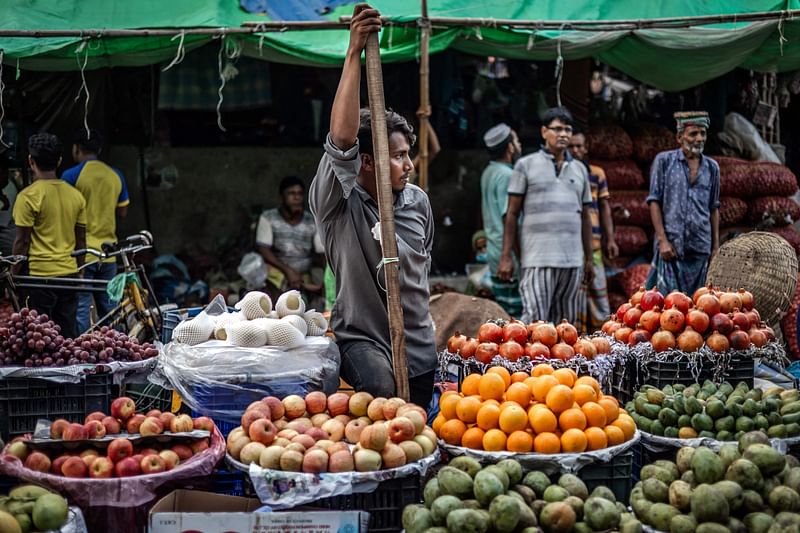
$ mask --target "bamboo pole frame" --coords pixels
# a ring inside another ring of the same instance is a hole
[[[648,19],[594,21],[590,20],[552,20],[546,21],[482,18],[428,17],[431,26],[460,27],[483,27],[540,30],[596,31],[631,31],[639,29],[672,29],[723,23],[790,20],[796,16],[800,16],[800,9],[778,11]],[[174,36],[182,32],[187,35],[252,34],[271,32],[348,29],[350,17],[342,17],[337,21],[246,21],[239,27],[187,27],[124,29],[6,29],[0,28],[0,37],[25,38],[77,37],[82,38],[157,36]],[[420,18],[404,21],[394,21],[389,17],[381,17],[385,25],[416,27],[420,25]]]
[[[389,152],[384,94],[379,42],[377,33],[371,33],[367,39],[366,48],[366,76],[370,110],[379,215],[384,272],[386,288],[389,329],[392,352],[392,362],[397,396],[409,402],[410,396],[403,315],[400,296],[400,270],[395,230],[393,193],[390,179]]]
[[[429,165],[429,122],[428,111],[430,107],[429,74],[429,46],[431,27],[428,19],[427,0],[421,0],[420,39],[420,62],[419,66],[420,88],[420,101],[418,114],[419,118],[419,155],[418,184],[423,190],[428,191]]]

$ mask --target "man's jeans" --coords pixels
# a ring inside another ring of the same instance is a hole
[[[81,292],[78,297],[77,322],[77,331],[79,334],[85,332],[90,326],[90,307],[94,301],[99,319],[110,311],[114,306],[105,293],[93,292]],[[105,263],[97,261],[82,269],[83,279],[88,280],[92,279],[109,281],[116,275],[117,269],[116,263]]]
[[[396,395],[393,371],[390,356],[373,343],[365,341],[352,341],[338,345],[341,352],[340,376],[357,391],[367,391],[375,397],[383,397],[388,398]],[[433,370],[424,374],[409,378],[410,400],[427,411],[433,394],[433,387],[435,371]]]

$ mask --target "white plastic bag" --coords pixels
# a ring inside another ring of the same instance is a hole
[[[237,269],[238,274],[246,281],[248,291],[263,287],[267,278],[267,266],[259,253],[253,252],[249,252],[243,256],[241,261]]]

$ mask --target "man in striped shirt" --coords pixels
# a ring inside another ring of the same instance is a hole
[[[504,231],[503,249],[497,275],[501,279],[510,279],[513,273],[512,252],[517,231],[517,216],[523,212],[522,228],[519,232],[521,243],[521,263],[520,292],[523,303],[522,321],[547,320],[558,324],[563,318],[575,323],[580,305],[578,293],[582,283],[589,283],[593,277],[592,238],[590,211],[592,201],[590,184],[587,169],[581,162],[572,159],[568,149],[571,136],[573,119],[568,110],[561,107],[550,109],[543,115],[541,133],[545,143],[539,151],[521,158],[516,164],[508,188],[509,202]]]

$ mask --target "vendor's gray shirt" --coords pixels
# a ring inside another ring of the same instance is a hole
[[[380,243],[373,236],[372,229],[379,220],[378,206],[366,190],[357,183],[360,161],[358,144],[345,151],[338,149],[328,136],[317,172],[309,190],[309,203],[325,248],[327,259],[336,277],[336,300],[332,313],[332,327],[339,344],[355,341],[375,342],[390,357],[391,351],[383,269],[378,273],[376,269],[383,259]],[[434,228],[432,210],[426,193],[416,186],[409,183],[395,198],[394,213],[400,269],[401,302],[404,316],[406,353],[410,378],[436,369],[437,361],[434,334],[429,308],[428,274],[430,267]]]

